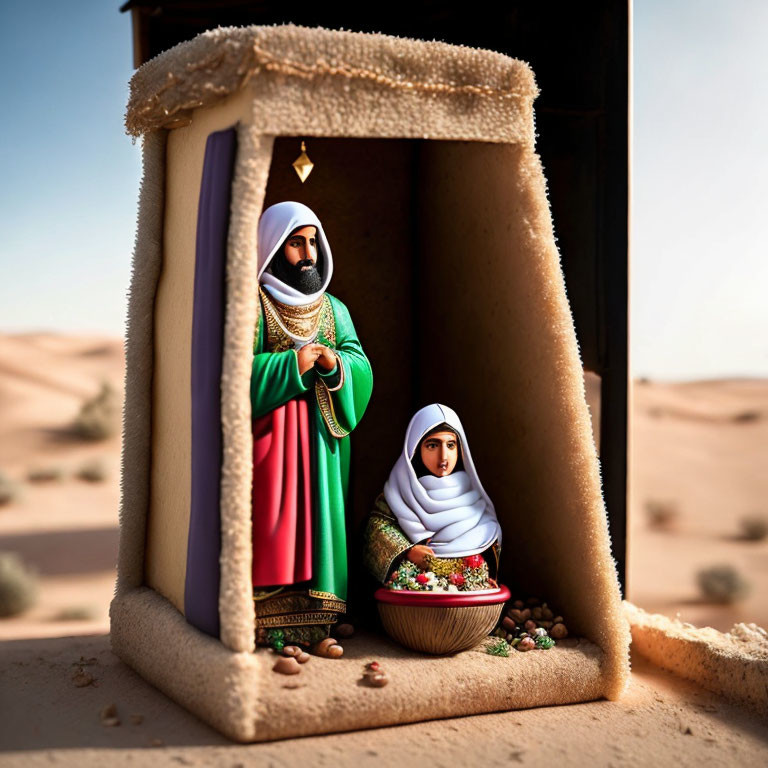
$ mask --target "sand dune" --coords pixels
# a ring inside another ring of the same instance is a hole
[[[28,334],[0,335],[0,470],[22,485],[18,501],[0,508],[0,550],[17,552],[40,573],[40,598],[36,607],[23,616],[0,620],[0,638],[52,636],[106,631],[108,627],[108,606],[114,587],[118,532],[120,436],[94,443],[81,441],[72,435],[70,427],[84,399],[95,396],[105,380],[122,393],[124,369],[122,340],[102,337],[74,337],[52,334]],[[83,464],[95,460],[105,463],[108,478],[103,483],[87,483],[74,477]],[[63,480],[39,484],[24,482],[30,468],[56,467],[63,472]],[[62,613],[77,610],[90,619],[58,621]]]
[[[726,632],[735,621],[754,622],[768,627],[768,540],[757,542],[744,541],[740,535],[740,520],[749,515],[763,515],[768,522],[768,380],[717,380],[680,383],[638,383],[633,387],[631,503],[629,525],[629,598],[648,611],[672,615],[699,626],[709,625]],[[720,563],[734,565],[752,585],[752,593],[743,603],[726,607],[709,605],[701,600],[695,580],[696,570]],[[669,531],[652,527],[644,510],[648,501],[657,501],[677,509],[677,517]]]

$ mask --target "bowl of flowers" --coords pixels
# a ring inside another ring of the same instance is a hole
[[[380,617],[385,630],[392,638],[405,647],[431,654],[449,654],[472,648],[483,640],[494,628],[498,622],[505,602],[510,599],[510,590],[490,577],[488,565],[482,555],[471,555],[463,558],[430,558],[425,571],[406,559],[391,573],[388,581],[375,592]]]

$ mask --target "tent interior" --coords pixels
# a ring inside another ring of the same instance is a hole
[[[350,496],[347,509],[350,610],[358,614],[372,614],[371,580],[362,572],[360,552],[361,529],[401,450],[407,424],[417,408],[435,401],[453,407],[462,419],[477,471],[495,506],[503,534],[499,579],[517,596],[537,595],[565,617],[571,630],[600,644],[606,616],[596,621],[595,614],[613,605],[607,538],[597,464],[574,331],[556,251],[539,159],[528,149],[516,145],[461,141],[291,137],[276,137],[262,207],[294,199],[311,207],[321,220],[333,253],[334,273],[329,291],[346,304],[374,373],[373,395],[363,420],[351,436]],[[187,548],[185,531],[190,528],[189,407],[183,378],[189,368],[194,239],[200,180],[188,169],[203,160],[181,130],[169,134],[163,264],[155,298],[155,318],[151,492],[145,558],[145,581],[183,611]],[[303,138],[315,168],[303,186],[292,167]]]
[[[298,200],[313,209],[321,220],[333,252],[334,274],[329,291],[346,303],[374,373],[374,391],[366,415],[353,433],[350,496],[347,514],[351,609],[359,614],[371,603],[369,579],[360,571],[360,530],[402,447],[406,427],[415,410],[433,401],[453,406],[462,420],[480,478],[494,502],[503,532],[501,578],[517,596],[540,595],[567,613],[579,612],[570,599],[583,567],[576,552],[568,553],[578,535],[583,486],[573,472],[574,427],[564,422],[570,409],[566,393],[581,370],[563,370],[561,327],[549,271],[541,263],[541,227],[529,187],[530,159],[517,146],[474,142],[336,138],[308,138],[307,151],[316,167],[303,186],[291,166],[300,148],[300,137],[276,138],[263,208],[283,200]]]

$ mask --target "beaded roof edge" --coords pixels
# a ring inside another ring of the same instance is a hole
[[[286,25],[219,28],[205,32],[160,54],[139,68],[130,81],[130,95],[125,118],[126,132],[134,138],[164,126],[180,113],[207,106],[247,86],[251,79],[266,73],[310,80],[318,78],[340,78],[368,83],[373,87],[436,97],[472,97],[504,100],[535,99],[538,93],[532,72],[526,63],[496,52],[434,41],[428,42],[384,35]]]

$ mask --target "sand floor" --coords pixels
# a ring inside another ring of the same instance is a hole
[[[704,690],[636,658],[630,689],[620,702],[599,702],[476,716],[365,731],[244,746],[231,743],[151,687],[111,653],[106,635],[0,642],[0,766],[73,765],[81,766],[164,765],[247,766],[358,766],[362,765],[441,766],[503,764],[597,766],[700,765],[761,765],[768,759],[768,723]],[[78,689],[72,680],[81,658],[91,663],[83,668],[95,678],[93,684]],[[101,711],[114,704],[120,725],[102,725]]]

